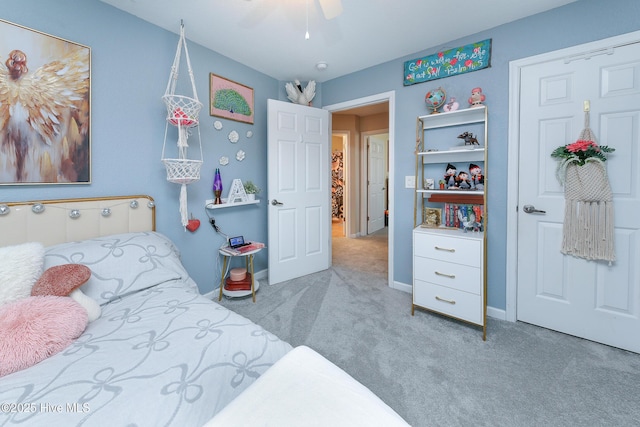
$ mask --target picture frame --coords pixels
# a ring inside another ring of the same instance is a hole
[[[424,218],[423,227],[434,228],[440,227],[442,223],[442,210],[437,208],[432,208],[426,207],[428,208],[424,208]]]
[[[250,124],[254,124],[254,92],[253,88],[212,73],[210,73],[210,115]]]
[[[0,185],[69,184],[91,184],[91,49],[87,46],[0,19],[0,81]],[[18,100],[26,98],[36,101],[28,105]]]

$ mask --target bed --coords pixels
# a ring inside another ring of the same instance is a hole
[[[0,425],[128,426],[277,425],[290,425],[290,410],[294,402],[299,414],[309,414],[307,425],[326,425],[323,420],[350,419],[346,414],[379,414],[377,420],[392,420],[379,425],[406,425],[402,419],[371,392],[326,359],[306,347],[296,349],[254,323],[199,294],[197,286],[183,267],[178,249],[166,236],[155,231],[155,204],[149,196],[117,197],[0,204],[0,251],[39,241],[44,248],[42,271],[47,272],[71,265],[88,267],[91,277],[79,287],[82,296],[100,305],[96,320],[86,320],[85,327],[67,346],[38,362],[0,377]],[[259,422],[246,420],[247,407],[266,416]],[[8,310],[10,302],[0,306],[0,323]],[[19,336],[19,345],[33,345],[24,335]],[[51,329],[61,315],[45,320]],[[296,384],[318,385],[297,388]],[[18,301],[34,300],[32,296]]]

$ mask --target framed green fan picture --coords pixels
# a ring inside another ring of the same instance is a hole
[[[254,92],[252,88],[217,75],[210,72],[210,115],[250,124],[254,124]]]

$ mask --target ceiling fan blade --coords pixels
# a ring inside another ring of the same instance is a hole
[[[327,20],[333,19],[341,14],[343,10],[342,4],[342,0],[319,0],[320,5],[324,15]]]

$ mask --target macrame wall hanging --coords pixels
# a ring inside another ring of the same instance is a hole
[[[590,260],[615,261],[613,196],[610,186],[605,165],[606,158],[604,154],[615,150],[606,146],[598,146],[595,136],[589,126],[589,109],[585,106],[585,127],[575,143],[556,149],[552,155],[562,159],[558,167],[558,177],[564,185],[565,201],[565,209],[563,229],[562,253]]]
[[[199,128],[199,115],[202,105],[198,98],[188,52],[183,24],[181,23],[180,37],[165,94],[162,98],[167,108],[167,115],[165,129],[165,134],[161,159],[166,168],[167,176],[167,181],[181,185],[179,201],[180,205],[181,222],[185,230],[189,220],[187,204],[187,185],[200,180],[200,172],[203,160]],[[183,46],[192,90],[192,97],[175,94],[176,86],[178,79],[182,48]],[[167,139],[170,128],[177,128],[178,133],[177,148],[177,157],[167,157],[166,152]],[[199,159],[188,159],[188,140],[193,130],[197,130],[197,141],[200,155]]]

